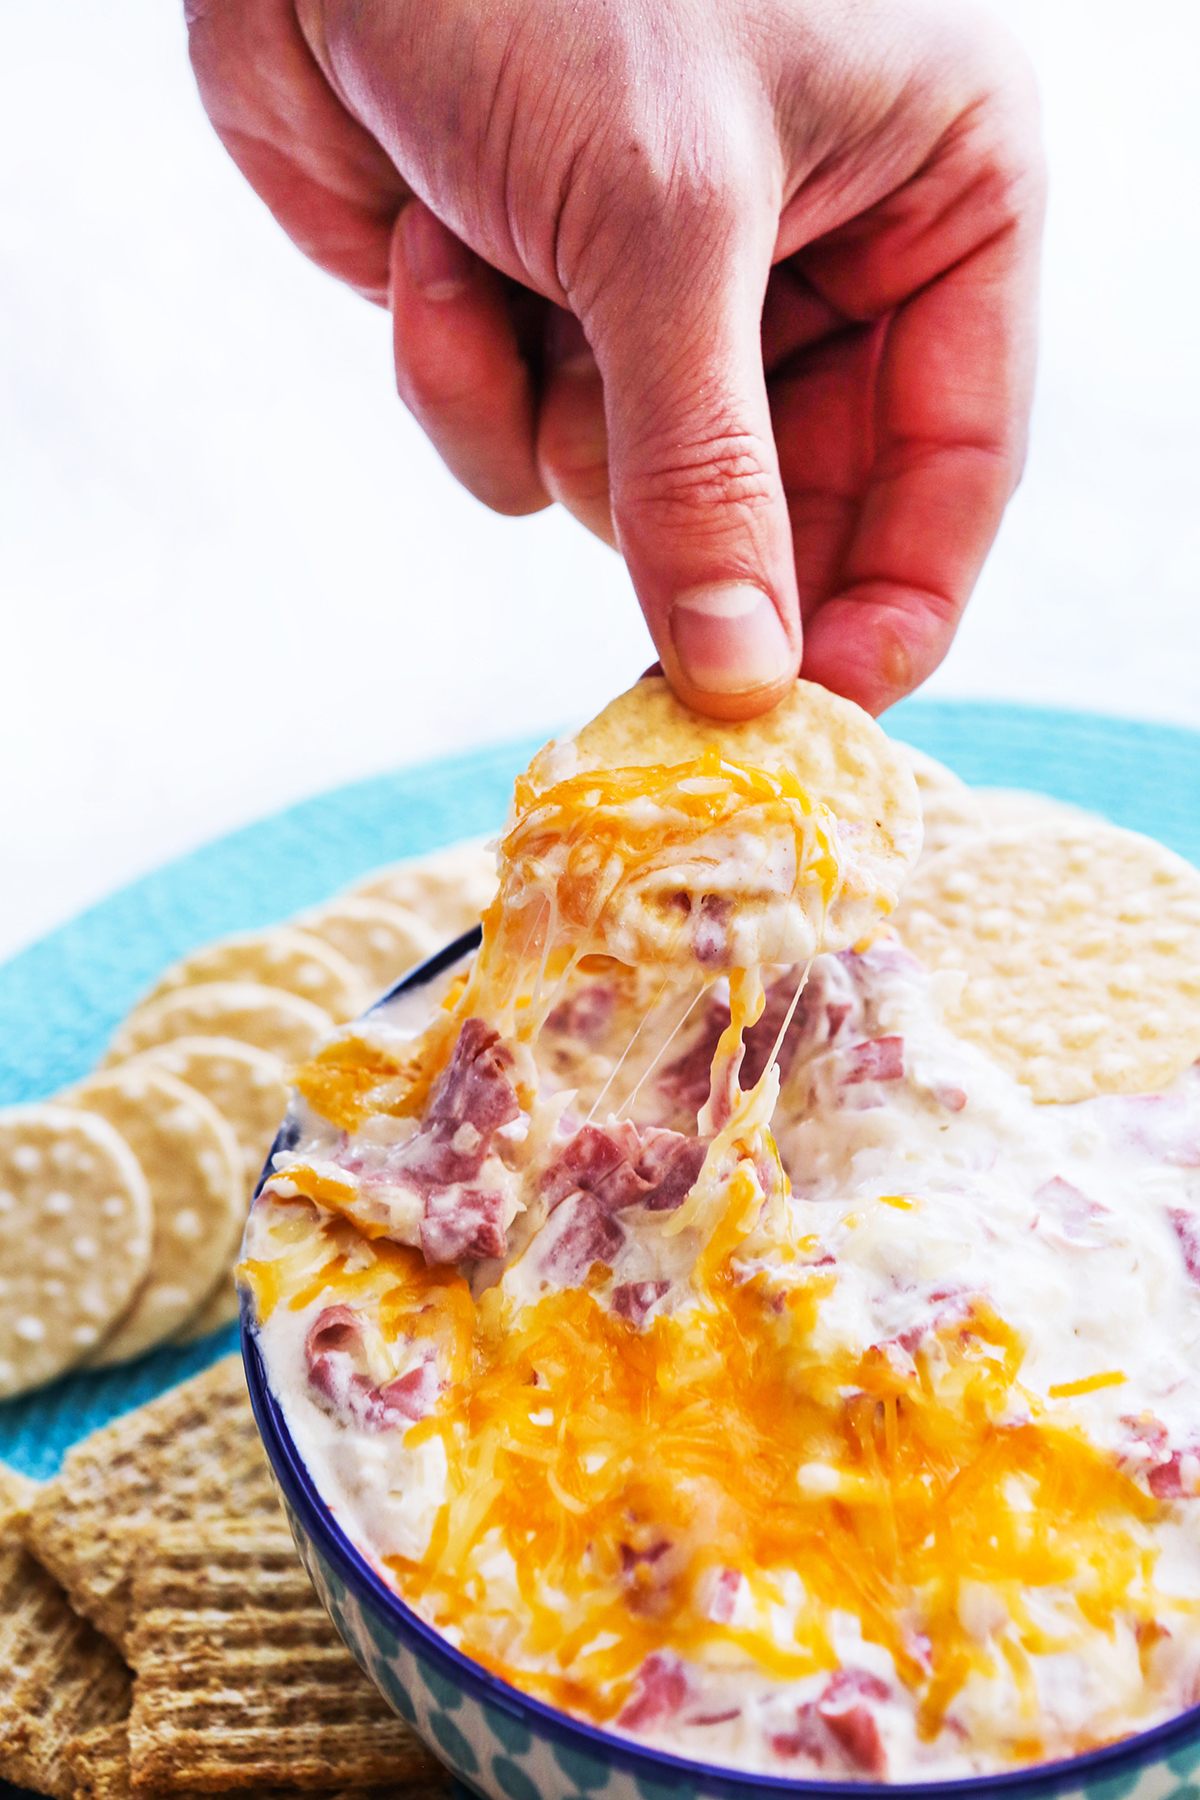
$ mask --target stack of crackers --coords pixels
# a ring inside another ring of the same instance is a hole
[[[495,889],[494,858],[473,842],[378,871],[347,892],[281,926],[221,940],[171,966],[121,1025],[98,1071],[51,1101],[0,1111],[0,1398],[37,1386],[75,1366],[102,1367],[125,1361],[164,1341],[188,1342],[216,1329],[237,1313],[232,1274],[251,1192],[287,1105],[287,1067],[308,1057],[322,1037],[363,1010],[412,965],[477,921]]]
[[[254,1424],[239,1358],[232,1357],[92,1435],[70,1451],[59,1476],[40,1486],[0,1468],[0,1778],[62,1800],[225,1793],[354,1796],[445,1793],[450,1776],[378,1696],[327,1619],[291,1543]]]

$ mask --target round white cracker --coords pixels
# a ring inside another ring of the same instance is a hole
[[[245,1212],[242,1158],[231,1128],[207,1099],[162,1069],[141,1065],[91,1077],[60,1098],[67,1104],[104,1118],[124,1139],[136,1157],[149,1186],[154,1219],[149,1271],[131,1304],[88,1359],[90,1366],[106,1366],[132,1358],[179,1329],[206,1299],[236,1249]]]
[[[179,1345],[187,1345],[209,1335],[236,1320],[239,1315],[239,1297],[231,1264],[200,1309],[175,1335],[172,1341]]]
[[[916,782],[921,803],[924,831],[921,859],[926,860],[951,844],[984,829],[983,813],[976,793],[947,767],[916,747],[893,740],[909,762]]]
[[[0,1396],[7,1397],[49,1381],[84,1357],[125,1309],[150,1267],[152,1215],[148,1184],[132,1151],[107,1120],[54,1105],[13,1106],[0,1112]]]
[[[1030,790],[989,787],[980,787],[972,790],[980,814],[981,828],[986,831],[1003,830],[1022,830],[1060,821],[1088,819],[1099,819],[1099,815],[1046,794]]]
[[[306,1061],[321,1040],[335,1029],[331,1014],[291,993],[248,982],[212,982],[170,992],[136,1008],[120,1027],[101,1066],[108,1068],[155,1046],[188,1036],[215,1036],[232,1038],[271,1052],[288,1064]]]
[[[497,892],[496,855],[483,841],[464,842],[374,871],[347,890],[350,894],[389,901],[409,909],[434,927],[443,943],[476,925]]]
[[[981,835],[943,852],[916,871],[893,921],[905,942],[928,967],[966,971],[966,985],[945,1014],[951,1028],[980,1045],[1044,1102],[1079,1100],[1102,1092],[1135,1093],[1159,1090],[1200,1055],[1200,871],[1151,839],[1086,818]]]
[[[920,801],[908,759],[863,709],[811,682],[797,681],[783,701],[759,718],[733,723],[714,721],[685,708],[662,677],[645,677],[566,742],[549,745],[535,757],[526,776],[535,795],[592,770],[678,765],[696,760],[714,743],[729,760],[793,775],[812,802],[826,805],[837,820],[842,866],[837,887],[818,918],[819,897],[782,872],[794,869],[790,834],[781,831],[779,846],[750,834],[753,861],[708,857],[701,842],[691,863],[649,860],[626,881],[623,902],[605,912],[606,947],[623,962],[665,960],[658,946],[681,942],[676,873],[682,875],[685,895],[733,901],[725,966],[751,966],[754,962],[802,960],[817,949],[842,950],[876,928],[892,907],[921,847]]]
[[[381,899],[358,895],[343,895],[300,916],[294,923],[306,933],[325,941],[355,967],[372,999],[389,989],[401,976],[440,947],[443,935],[412,909]]]
[[[283,1063],[277,1055],[227,1037],[190,1036],[154,1047],[120,1066],[126,1070],[147,1066],[160,1067],[208,1099],[233,1130],[241,1157],[248,1201],[287,1108],[288,1094]]]
[[[199,949],[169,967],[138,1005],[145,1005],[164,994],[187,987],[216,982],[252,982],[292,993],[324,1010],[339,1023],[355,1018],[367,1005],[368,994],[353,964],[323,939],[286,925],[232,936]]]

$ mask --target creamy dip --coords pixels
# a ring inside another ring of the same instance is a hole
[[[468,1020],[420,1118],[351,1108],[337,1125],[297,1097],[274,1175],[251,1214],[242,1274],[256,1300],[264,1365],[298,1449],[336,1520],[397,1592],[465,1651],[529,1691],[610,1729],[712,1763],[797,1776],[899,1780],[951,1778],[1070,1755],[1171,1717],[1200,1694],[1200,1072],[1191,1069],[1165,1094],[1038,1107],[1012,1078],[941,1023],[954,976],[930,976],[887,935],[865,950],[816,958],[779,1046],[780,1091],[770,1120],[781,1163],[723,1148],[708,1075],[730,1012],[727,985],[626,970],[595,956],[576,969],[532,1048],[532,1077],[480,1020]],[[380,1007],[355,1029],[383,1084],[442,997],[428,989]],[[766,1068],[805,970],[772,967],[762,1017],[746,1032],[740,1086],[750,1090]],[[721,1208],[698,1177],[725,1153]],[[643,1396],[625,1434],[612,1423],[625,1393]]]

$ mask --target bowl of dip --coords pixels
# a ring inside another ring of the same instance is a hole
[[[972,1775],[923,1767],[881,1782],[873,1773],[870,1743],[861,1741],[859,1700],[873,1704],[879,1681],[867,1672],[839,1692],[832,1681],[825,1690],[817,1728],[834,1751],[828,1772],[788,1774],[785,1767],[743,1767],[703,1754],[692,1730],[685,1755],[673,1748],[670,1720],[653,1725],[653,1681],[642,1684],[651,1729],[608,1729],[528,1693],[464,1652],[400,1596],[352,1505],[343,1504],[348,1485],[308,1431],[293,1429],[300,1412],[282,1363],[265,1342],[249,1295],[244,1293],[242,1335],[251,1400],[299,1552],[336,1629],[385,1699],[469,1788],[498,1800],[664,1800],[702,1794],[730,1796],[850,1793],[927,1794],[932,1787],[975,1796],[1081,1794],[1098,1800],[1194,1798],[1193,1774],[1200,1766],[1200,1707],[1193,1706],[1082,1754]],[[870,1100],[869,1085],[895,1082],[900,1061],[939,1137],[963,1131],[963,1115],[978,1110],[1003,1134],[1003,1107],[1026,1104],[989,1086],[990,1072],[968,1051],[963,1069],[941,1067],[945,1046],[932,1028],[924,1040],[916,1001],[905,1015],[903,994],[881,1005],[880,987],[910,976],[885,969],[858,973],[873,1036],[851,1033],[840,1064],[843,1099]],[[1104,1258],[1104,1224],[1062,1175],[1045,1175],[1035,1158],[1022,1183],[1044,1193],[1035,1222],[1056,1253],[1083,1266]],[[418,1022],[478,947],[475,930],[407,976],[379,1006],[390,1018]],[[1017,1225],[971,1244],[954,1236],[934,1206],[928,1225],[933,1238],[1000,1269],[1018,1246]],[[854,995],[841,993],[844,967],[817,971],[825,1031]],[[1155,1463],[1161,1492],[1191,1491],[1190,1473],[1176,1452]],[[865,1148],[878,1148],[887,1109],[864,1104]],[[1097,1162],[1111,1154],[1114,1130],[1101,1104],[1093,1149]],[[842,1246],[865,1228],[831,1217],[824,1235]],[[291,1151],[298,1133],[294,1119],[281,1132],[272,1154]],[[895,1341],[911,1340],[912,1322],[901,1310],[895,1319]],[[925,1278],[924,1302],[953,1284]],[[879,1247],[867,1246],[856,1279],[878,1259]],[[676,1085],[687,1076],[685,1051],[672,1063]],[[1128,1149],[1117,1119],[1117,1155]],[[1068,1150],[1056,1143],[1047,1152],[1052,1162]]]

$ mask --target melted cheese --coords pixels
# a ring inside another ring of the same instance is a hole
[[[243,1269],[265,1321],[280,1304],[300,1312],[315,1300],[356,1302],[393,1342],[434,1341],[447,1390],[432,1415],[406,1431],[406,1450],[436,1438],[445,1452],[446,1495],[421,1558],[385,1558],[399,1592],[483,1664],[527,1691],[603,1722],[617,1716],[647,1655],[667,1649],[698,1665],[742,1663],[786,1681],[835,1667],[834,1615],[854,1615],[864,1639],[887,1648],[899,1678],[915,1695],[919,1733],[935,1737],[956,1692],[1000,1657],[1013,1670],[1129,1620],[1150,1628],[1165,1603],[1153,1585],[1154,1550],[1147,1527],[1163,1510],[1059,1411],[1052,1419],[1019,1382],[1022,1344],[981,1299],[904,1367],[885,1348],[818,1350],[818,1319],[836,1278],[820,1269],[782,1281],[766,1267],[747,1275],[744,1257],[761,1199],[744,1167],[727,1184],[728,1204],[694,1273],[695,1305],[636,1330],[583,1289],[559,1291],[518,1310],[495,1288],[475,1303],[463,1278],[391,1243],[348,1256],[343,1225],[287,1223],[301,1243]],[[741,1598],[731,1623],[709,1616],[714,1579],[726,1570],[741,1576]],[[789,1571],[800,1571],[804,1593],[785,1641],[775,1621]],[[982,1588],[992,1596],[992,1629],[981,1637],[967,1598]],[[1049,1631],[1030,1597],[1053,1591],[1056,1625]],[[1041,1752],[1034,1724],[1026,1752]]]

